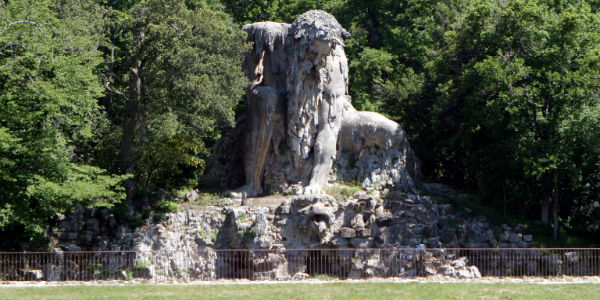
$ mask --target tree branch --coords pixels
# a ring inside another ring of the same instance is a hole
[[[3,49],[4,47],[2,46],[13,47],[13,46],[20,47],[26,49],[24,45],[22,44],[10,42],[4,42],[6,43],[0,44],[0,47],[1,45]]]
[[[182,32],[181,34],[178,27],[173,24],[168,24],[175,29],[178,36],[183,36]]]
[[[121,92],[117,90],[111,88],[111,82],[109,81],[107,82],[106,83],[105,88],[110,92],[123,97],[127,100],[129,101],[129,99]]]
[[[29,20],[20,20],[22,21],[18,21],[7,24],[4,28],[3,31],[7,29],[9,27],[14,25],[23,24],[28,24],[33,25],[37,27],[41,27],[40,26],[37,22]]]

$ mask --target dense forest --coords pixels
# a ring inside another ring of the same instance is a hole
[[[403,0],[286,0],[0,0],[0,235],[6,247],[17,248],[20,241],[42,246],[58,214],[67,213],[77,205],[112,207],[116,213],[131,218],[141,218],[139,206],[164,210],[168,203],[153,201],[158,193],[196,185],[215,142],[243,111],[243,92],[248,83],[241,69],[244,51],[250,49],[241,25],[261,20],[292,22],[297,15],[309,9],[322,9],[332,13],[353,36],[345,42],[350,66],[350,93],[355,107],[379,112],[400,123],[407,130],[411,144],[421,160],[425,181],[445,183],[456,189],[481,196],[485,204],[504,213],[553,224],[555,237],[560,226],[569,234],[598,238],[600,225],[600,0]]]

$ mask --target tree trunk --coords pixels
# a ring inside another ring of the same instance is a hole
[[[367,8],[367,12],[371,23],[367,22],[366,27],[367,33],[367,37],[369,45],[374,48],[378,48],[381,42],[380,40],[380,36],[379,32],[381,25],[378,17],[374,10],[375,9],[371,9]]]
[[[483,174],[477,174],[475,177],[476,182],[480,195],[484,196],[485,194],[486,196],[486,191],[485,187]]]
[[[505,180],[504,177],[502,182],[503,198],[503,216],[506,217],[507,217],[507,200],[506,193]]]
[[[145,149],[147,138],[147,114],[146,107],[147,109],[146,96],[146,88],[145,83],[141,75],[140,78],[140,93],[139,104],[137,112],[138,112],[139,126],[139,145],[137,150],[141,157],[145,153]],[[150,181],[150,177],[147,177],[148,181],[144,184],[143,188],[146,193],[149,185],[148,182]],[[140,67],[140,74],[142,71],[143,67]],[[146,197],[144,197],[144,201],[147,201]]]
[[[558,238],[559,226],[558,219],[559,199],[558,180],[555,175],[554,181],[553,198],[553,205],[552,209],[553,219],[553,237],[556,241]]]
[[[108,63],[107,84],[110,86],[112,86],[114,78],[114,43],[111,47],[110,54],[110,62]],[[106,94],[107,95],[100,100],[100,105],[104,107],[105,111],[109,112],[110,111],[112,107],[113,99],[114,92],[110,91],[110,92]]]
[[[550,206],[550,200],[545,194],[542,199],[541,208],[541,216],[540,220],[544,223],[548,223],[549,222]]]
[[[121,173],[133,175],[135,168],[135,160],[133,156],[133,152],[135,145],[135,131],[137,123],[137,112],[139,105],[141,90],[140,65],[140,61],[138,61],[130,68],[129,77],[129,98],[126,103],[123,124],[121,146]],[[133,176],[125,181],[125,187],[127,198],[127,202],[131,204],[132,197],[134,186],[134,179]]]
[[[541,211],[541,221],[544,223],[549,223],[550,219],[550,205],[552,201],[552,191],[553,189],[552,184],[552,180],[549,172],[542,175],[542,188]]]

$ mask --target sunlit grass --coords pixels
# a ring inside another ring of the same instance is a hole
[[[350,197],[356,193],[364,190],[360,186],[351,184],[352,183],[338,181],[338,182],[332,184],[328,184],[323,186],[323,191],[329,195],[334,197],[341,196]]]
[[[49,287],[0,287],[0,299],[166,299],[170,300],[179,299],[259,299],[263,300],[274,299],[584,299],[588,300],[600,299],[600,284],[556,284],[548,285],[521,283],[498,283],[494,284],[478,283],[394,283],[386,282],[342,283],[330,283],[312,284],[302,283],[280,284],[234,284],[230,285],[216,284],[186,285],[138,285],[116,286],[71,286]]]

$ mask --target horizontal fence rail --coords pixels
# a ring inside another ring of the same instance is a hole
[[[297,280],[309,277],[342,279],[357,278],[408,278],[438,275],[465,278],[492,276],[498,277],[525,276],[600,276],[600,248],[440,248],[430,249],[401,248],[391,249],[207,249],[194,252],[172,251],[92,251],[48,252],[0,252],[0,281],[79,281],[147,279],[160,281],[177,279],[186,280],[246,279],[251,280]]]

